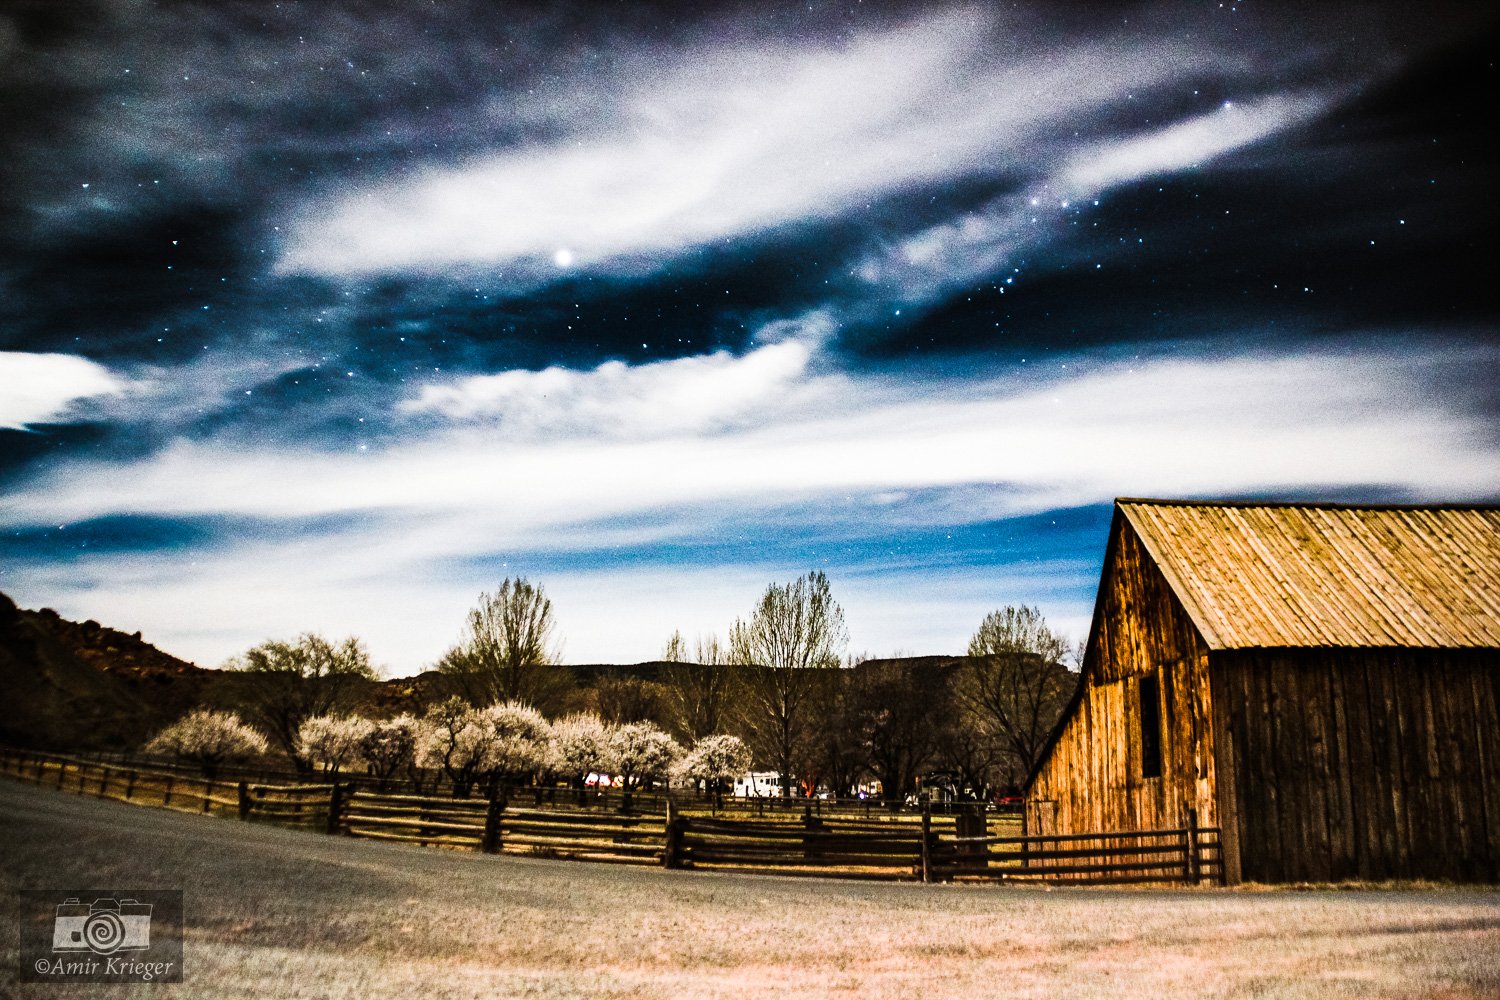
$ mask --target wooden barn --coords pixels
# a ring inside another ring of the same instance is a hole
[[[1219,827],[1226,882],[1409,879],[1500,880],[1500,506],[1372,506],[1119,500],[1116,505],[1079,686],[1027,786],[1027,822],[1039,834]]]

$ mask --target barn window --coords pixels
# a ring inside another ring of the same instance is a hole
[[[1140,728],[1139,741],[1142,778],[1160,777],[1161,772],[1161,734],[1159,676],[1154,672],[1141,678],[1139,685],[1139,707],[1138,716]]]

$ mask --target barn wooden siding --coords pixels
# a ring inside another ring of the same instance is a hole
[[[1406,879],[1410,878],[1500,881],[1500,652],[1479,650],[1278,650],[1215,651],[1211,671],[1214,696],[1228,712],[1220,737],[1227,755],[1223,772],[1234,797],[1227,810],[1239,828],[1239,866],[1243,879],[1268,882]]]
[[[1034,834],[1181,828],[1194,810],[1199,825],[1221,827],[1226,880],[1293,881],[1406,878],[1500,881],[1500,509],[1493,507],[1403,507],[1119,501],[1114,517],[1079,690],[1028,786],[1027,820]],[[1140,681],[1155,670],[1160,682],[1161,775],[1141,774]]]
[[[1128,522],[1118,516],[1113,526],[1079,694],[1040,770],[1032,780],[1027,799],[1028,831],[1034,834],[1185,828],[1194,809],[1199,826],[1218,826],[1207,648]],[[1161,738],[1161,776],[1143,777],[1137,728],[1141,677],[1159,671]]]

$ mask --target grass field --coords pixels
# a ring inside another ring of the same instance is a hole
[[[129,885],[186,891],[185,987],[25,987],[16,983],[15,906],[0,947],[0,996],[143,996],[336,998],[429,997],[1039,997],[1500,997],[1500,891],[1477,889],[1282,891],[1058,890],[882,884],[682,872],[458,853],[349,840],[95,800],[0,780],[0,888]]]

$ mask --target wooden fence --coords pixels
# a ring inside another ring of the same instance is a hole
[[[494,852],[493,813],[504,806],[500,800],[437,798],[404,795],[367,793],[336,785],[330,796],[329,832],[364,838],[415,843],[425,846],[447,847]]]
[[[908,816],[915,821],[922,808],[902,802],[888,803],[876,798],[745,796],[725,795],[715,799],[693,793],[640,788],[631,793],[631,811],[664,814],[669,799],[676,809],[756,817],[799,816],[809,809],[816,817],[872,819],[890,815]],[[363,791],[444,798],[452,793],[451,782],[439,772],[419,769],[415,778],[409,773],[383,781],[365,773],[342,771],[335,774],[300,772],[284,767],[261,767],[226,764],[218,770],[220,780],[232,784],[241,781],[263,786],[344,783]],[[622,807],[623,790],[615,788],[574,788],[563,785],[531,785],[501,787],[500,792],[510,803],[528,802],[538,809],[556,806],[587,808],[602,811],[617,811]],[[192,777],[199,773],[195,766],[175,759],[139,753],[90,752],[71,755],[70,759],[146,771],[179,773]],[[975,807],[974,803],[961,801],[933,802],[928,807],[934,815],[960,814]],[[1019,813],[1019,807],[1003,807],[1001,813]]]
[[[0,749],[0,773],[31,783],[64,791],[190,812],[234,815],[240,806],[235,783],[171,772],[159,772],[56,755],[36,754]]]
[[[1185,829],[1013,837],[963,836],[929,838],[923,858],[924,880],[977,879],[1113,884],[1179,882],[1196,885],[1206,878],[1222,884],[1223,877],[1218,828],[1189,827]]]
[[[923,834],[921,823],[901,819],[875,820],[832,819],[816,816],[809,810],[799,819],[785,817],[768,820],[679,815],[668,822],[668,849],[662,862],[670,867],[722,870],[750,870],[785,874],[818,875],[858,878],[912,878],[917,874]]]
[[[330,829],[330,816],[333,812],[335,787],[325,784],[279,785],[253,784],[241,780],[237,785],[239,819],[249,821],[264,821],[284,826],[303,827],[324,832]]]
[[[1065,882],[1197,882],[1223,879],[1216,828],[1038,837],[987,836],[994,817],[982,812],[952,815],[875,813],[869,818],[816,813],[808,801],[800,816],[784,813],[764,817],[684,810],[664,798],[661,812],[606,813],[562,800],[538,809],[529,790],[518,805],[501,794],[488,798],[454,798],[373,791],[351,782],[283,784],[214,780],[179,773],[0,748],[0,774],[59,790],[191,812],[219,815],[352,837],[410,843],[430,847],[696,869],[877,879],[966,880],[978,879]]]

